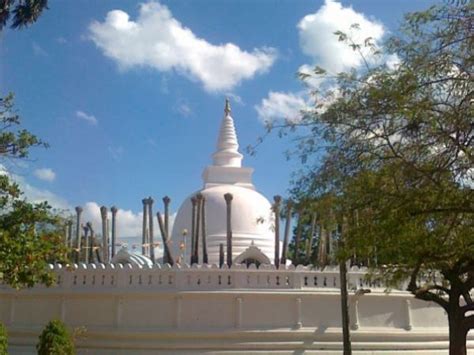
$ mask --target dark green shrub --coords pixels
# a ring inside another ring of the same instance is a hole
[[[0,323],[0,355],[7,355],[8,353],[7,349],[8,349],[7,337],[7,333],[6,329],[4,325]]]
[[[75,350],[74,345],[73,338],[71,334],[66,327],[61,321],[57,320],[53,320],[48,323],[39,337],[39,342],[36,347],[39,355],[75,355]]]

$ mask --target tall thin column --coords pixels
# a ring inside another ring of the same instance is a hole
[[[154,201],[152,197],[148,197],[148,211],[149,231],[149,248],[150,255],[149,253],[152,262],[155,263],[155,254],[154,239],[154,235],[153,214],[153,205]]]
[[[197,205],[196,206],[196,225],[195,227],[196,231],[194,243],[194,262],[199,265],[199,242],[201,223],[201,212],[202,198],[202,194],[198,193],[196,196]]]
[[[191,231],[191,235],[190,256],[190,263],[191,265],[195,263],[194,256],[195,232],[196,234],[196,215],[197,199],[194,197],[192,197],[191,200],[192,207],[192,211],[191,216],[192,214]]]
[[[94,247],[95,233],[92,225],[89,221],[86,225],[89,231],[89,240],[88,244],[89,248],[85,250],[88,255],[88,261],[91,263],[95,262],[94,261]]]
[[[207,240],[206,219],[206,214],[205,204],[206,200],[204,196],[202,196],[201,207],[201,212],[202,224],[201,222],[202,228],[202,246],[203,260],[203,264],[208,264]]]
[[[282,251],[281,262],[284,266],[286,264],[287,252],[288,244],[290,229],[291,220],[292,206],[292,201],[288,200],[286,207],[287,208],[286,213],[285,229],[284,234],[284,238]]]
[[[169,220],[169,207],[171,200],[168,196],[164,196],[166,197],[163,197],[164,209],[164,226],[166,243],[167,247],[168,257],[168,262],[170,265],[174,265],[174,258],[169,245],[170,241]]]
[[[75,259],[76,263],[80,261],[81,249],[81,217],[83,209],[79,206],[75,207],[76,213],[76,255]]]
[[[156,216],[157,216],[158,223],[162,237],[164,246],[164,251],[163,262],[165,263],[169,263],[170,265],[174,265],[174,259],[169,246],[169,241],[170,241],[166,233],[166,232],[162,216],[161,216],[160,212],[157,212]]]
[[[147,247],[146,249],[147,239],[147,213],[148,211],[147,206],[148,200],[149,199],[145,198],[142,200],[143,206],[143,215],[142,234],[142,255],[146,255]]]
[[[230,267],[232,264],[232,226],[231,222],[232,216],[231,204],[232,204],[233,195],[229,193],[224,194],[224,198],[226,202],[226,212],[227,238],[227,265]]]
[[[112,225],[111,250],[111,257],[112,259],[115,255],[116,235],[116,217],[118,209],[114,206],[111,207],[112,217]]]
[[[109,233],[107,223],[107,213],[108,215],[107,207],[103,206],[100,208],[102,223],[102,259],[104,263],[108,263],[109,259],[109,254],[108,235]]]
[[[164,209],[164,226],[167,240],[169,240],[169,217],[169,207],[171,200],[168,196],[164,196],[166,197],[163,197]]]
[[[280,236],[280,210],[281,196],[277,195],[275,196],[274,197],[274,202],[273,209],[275,217],[275,248],[274,263],[277,268],[279,268],[280,262],[280,242],[279,238]]]
[[[225,256],[224,255],[224,247],[223,243],[220,243],[219,246],[219,266],[221,269],[224,263]]]
[[[86,226],[83,227],[84,231],[84,261],[87,265],[89,262],[89,239],[88,235],[89,229],[88,224],[90,223],[88,222],[87,221]]]

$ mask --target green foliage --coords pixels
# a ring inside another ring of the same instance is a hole
[[[296,150],[306,167],[295,181],[292,193],[293,200],[305,200],[324,207],[319,212],[334,215],[328,219],[340,225],[347,221],[342,234],[344,245],[339,254],[343,260],[355,254],[359,262],[375,267],[374,275],[392,286],[408,280],[408,288],[417,298],[436,302],[448,312],[451,328],[456,327],[459,335],[474,327],[473,302],[470,293],[474,287],[474,118],[472,71],[474,64],[474,38],[472,30],[474,5],[471,1],[434,6],[425,11],[407,15],[399,33],[386,41],[383,52],[369,40],[355,44],[349,35],[337,31],[335,35],[363,57],[364,68],[331,76],[317,67],[310,79],[316,75],[325,85],[314,91],[315,109],[304,116],[300,124],[304,129],[305,135],[298,137]],[[390,67],[383,62],[387,55],[397,55],[398,64]],[[374,58],[364,58],[367,48]]]
[[[0,355],[7,355],[8,353],[8,352],[7,331],[4,325],[0,323]]]
[[[54,280],[53,275],[48,269],[48,263],[62,260],[66,254],[63,239],[63,219],[53,212],[47,202],[39,203],[30,203],[23,196],[19,185],[11,179],[11,177],[1,164],[12,159],[22,159],[27,158],[31,147],[46,146],[39,138],[24,129],[20,129],[20,117],[13,110],[13,94],[0,99],[0,280],[16,288],[31,287],[37,283],[51,285]]]
[[[14,109],[14,95],[11,93],[4,97],[0,97],[0,157],[12,159],[13,158],[27,158],[31,147],[42,146],[47,147],[46,143],[42,141],[36,136],[24,129],[20,129],[20,117]]]
[[[20,29],[29,26],[38,20],[44,9],[47,9],[48,0],[5,0],[0,2],[0,32],[6,26],[9,19],[12,18],[10,26],[13,29]]]
[[[74,345],[73,338],[71,334],[66,327],[61,321],[57,320],[53,320],[48,323],[39,337],[39,342],[36,347],[38,355],[72,355],[76,354]]]

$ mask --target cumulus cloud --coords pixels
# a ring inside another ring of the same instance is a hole
[[[341,3],[331,0],[326,0],[323,6],[315,13],[307,15],[301,19],[298,24],[300,44],[302,51],[313,59],[315,63],[329,71],[335,73],[346,70],[352,67],[358,67],[364,62],[361,54],[349,47],[347,43],[340,42],[334,32],[341,31],[349,35],[354,43],[364,43],[366,38],[371,37],[375,44],[382,39],[385,32],[383,25],[379,22],[369,18],[363,14],[355,11],[352,7],[344,7]],[[362,48],[362,53],[367,60],[370,60],[372,56],[368,49]],[[359,24],[359,29],[357,30],[350,28],[354,24]]]
[[[98,123],[98,121],[94,115],[88,114],[80,110],[76,111],[76,117],[87,122],[88,123],[92,125],[97,125]]]
[[[51,182],[55,180],[56,176],[55,172],[52,169],[48,168],[39,168],[41,169],[37,169],[34,171],[34,175],[39,179],[44,181]]]
[[[340,3],[333,0],[326,0],[324,4],[314,13],[305,16],[298,22],[299,39],[302,52],[311,58],[311,63],[300,65],[299,73],[311,74],[316,65],[323,68],[332,74],[338,73],[353,68],[360,68],[365,59],[368,63],[373,63],[377,60],[369,49],[363,47],[360,53],[354,50],[346,43],[340,42],[334,32],[339,31],[346,33],[354,43],[364,43],[367,37],[372,37],[372,43],[378,45],[385,32],[383,25],[377,21],[369,18],[362,13],[357,12],[351,7],[345,7]],[[339,91],[334,82],[320,77],[310,76],[305,82],[307,89],[306,93],[277,92],[271,91],[256,107],[259,119],[265,122],[269,122],[280,119],[296,122],[301,118],[301,110],[309,106],[308,98],[311,90],[323,88],[327,95],[316,98],[320,107],[314,112],[322,112],[339,95]],[[394,56],[383,58],[389,67],[397,66],[398,57]],[[358,25],[358,29],[353,28],[354,23]]]
[[[276,58],[276,50],[267,47],[257,48],[249,52],[241,49],[233,43],[214,45],[197,36],[188,28],[175,19],[167,7],[157,2],[150,2],[140,5],[139,15],[135,20],[131,20],[129,14],[121,10],[110,11],[103,22],[95,21],[89,27],[89,37],[102,51],[104,55],[112,59],[123,69],[127,69],[135,67],[151,67],[161,72],[176,71],[201,82],[205,89],[209,91],[217,91],[230,90],[243,80],[252,78],[257,74],[267,71],[272,65]]]
[[[262,122],[267,123],[280,119],[283,119],[289,122],[298,122],[301,118],[301,111],[306,108],[306,104],[303,93],[294,93],[276,92],[270,91],[267,98],[262,99],[261,103],[255,106],[259,117]]]
[[[138,252],[141,251],[143,214],[143,212],[134,213],[132,210],[118,209],[116,220],[117,226],[117,243],[120,244],[127,245],[129,249],[133,249]],[[83,207],[83,222],[90,222],[95,230],[100,233],[102,223],[100,211],[100,205],[96,202],[90,202],[86,203]],[[156,255],[162,254],[162,241],[161,236],[156,218],[153,219],[154,231],[154,240],[160,244],[155,251]],[[172,229],[176,215],[176,213],[170,215],[169,222],[171,231]],[[108,211],[108,219],[111,220],[111,213],[109,208]]]

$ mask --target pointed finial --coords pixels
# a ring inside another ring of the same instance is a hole
[[[231,112],[230,102],[229,98],[226,98],[225,103],[225,107],[224,111],[226,115],[229,115]]]

